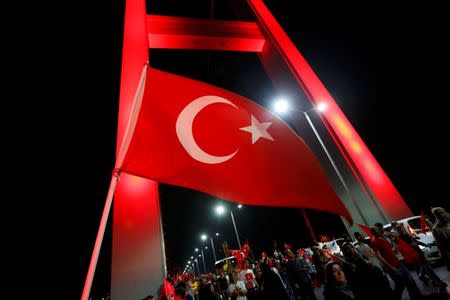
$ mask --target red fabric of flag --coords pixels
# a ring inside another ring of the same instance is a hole
[[[328,249],[321,249],[330,256],[332,260],[333,260],[341,264],[346,264],[347,262],[343,259],[340,257],[335,255]]]
[[[426,232],[426,228],[425,224],[426,224],[425,220],[425,216],[423,210],[421,213],[420,223],[421,233],[425,234]]]
[[[286,243],[284,243],[284,248],[287,249],[292,249],[292,246]]]
[[[251,251],[250,247],[248,243],[249,242],[245,242],[241,247],[241,251],[245,254],[245,257],[246,259]]]
[[[164,286],[165,294],[167,298],[173,299],[175,290],[172,284],[166,279],[164,279]]]
[[[317,159],[302,139],[284,122],[265,108],[239,95],[211,85],[187,78],[148,68],[143,99],[135,129],[126,155],[121,168],[124,172],[165,183],[189,188],[208,193],[222,199],[249,205],[309,208],[342,215],[351,220],[349,213],[332,188]]]
[[[237,265],[241,265],[244,261],[246,258],[246,256],[244,252],[240,250],[229,250],[229,253],[233,256],[235,257]]]
[[[371,238],[373,237],[373,235],[370,230],[370,227],[366,225],[362,224],[356,223],[367,236]]]

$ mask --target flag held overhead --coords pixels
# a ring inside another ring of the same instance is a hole
[[[235,93],[198,81],[153,69],[148,68],[144,94],[135,130],[122,166],[122,171],[161,182],[198,190],[226,200],[248,205],[308,208],[341,215],[351,220],[349,213],[335,193],[314,154],[299,136],[285,123],[265,108]]]

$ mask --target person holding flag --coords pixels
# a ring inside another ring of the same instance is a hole
[[[247,290],[244,281],[240,279],[236,271],[233,271],[231,274],[230,283],[228,289],[230,296],[231,294],[231,299],[240,300],[247,300]]]

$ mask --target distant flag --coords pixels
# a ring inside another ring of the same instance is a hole
[[[286,243],[284,243],[284,248],[287,249],[292,249],[292,246]]]
[[[245,242],[241,247],[241,251],[244,252],[245,256],[246,259],[251,251],[250,247],[248,242]]]
[[[245,280],[248,281],[252,281],[254,279],[254,275],[253,272],[248,272],[250,273],[246,273],[245,276]]]
[[[166,279],[164,279],[164,286],[165,294],[168,299],[173,299],[175,290],[174,289],[173,285]]]
[[[339,257],[335,255],[328,249],[321,249],[330,256],[332,260],[333,260],[339,263],[340,264],[347,264],[347,263],[344,259]]]
[[[231,255],[236,259],[236,264],[241,266],[246,258],[246,253],[241,250],[228,250]]]
[[[178,276],[178,282],[183,281],[187,282],[188,281],[189,281],[188,275],[186,274],[181,274],[179,275]]]
[[[328,235],[320,235],[320,242],[325,243],[330,241],[330,239]]]
[[[425,215],[423,211],[421,212],[420,225],[421,231],[424,235],[426,231],[426,228],[425,223],[426,225]]]

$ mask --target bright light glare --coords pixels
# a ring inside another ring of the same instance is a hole
[[[217,236],[219,236],[219,233],[214,234]]]
[[[216,207],[216,212],[218,215],[222,215],[225,211],[225,210],[224,206],[220,205]]]
[[[317,106],[317,110],[320,112],[324,112],[327,108],[327,104],[323,103],[321,103]]]
[[[205,250],[209,249],[207,248],[209,247],[205,246]]]
[[[242,208],[242,205],[240,204],[236,207],[241,208]]]
[[[207,239],[207,235],[206,234],[202,234],[201,236],[201,240],[204,241]]]
[[[200,250],[197,248],[195,248],[195,252],[198,252]]]
[[[287,100],[283,99],[279,99],[274,102],[273,107],[274,111],[278,113],[286,113],[289,109],[289,104]]]
[[[189,258],[193,259],[195,257],[192,256]]]

